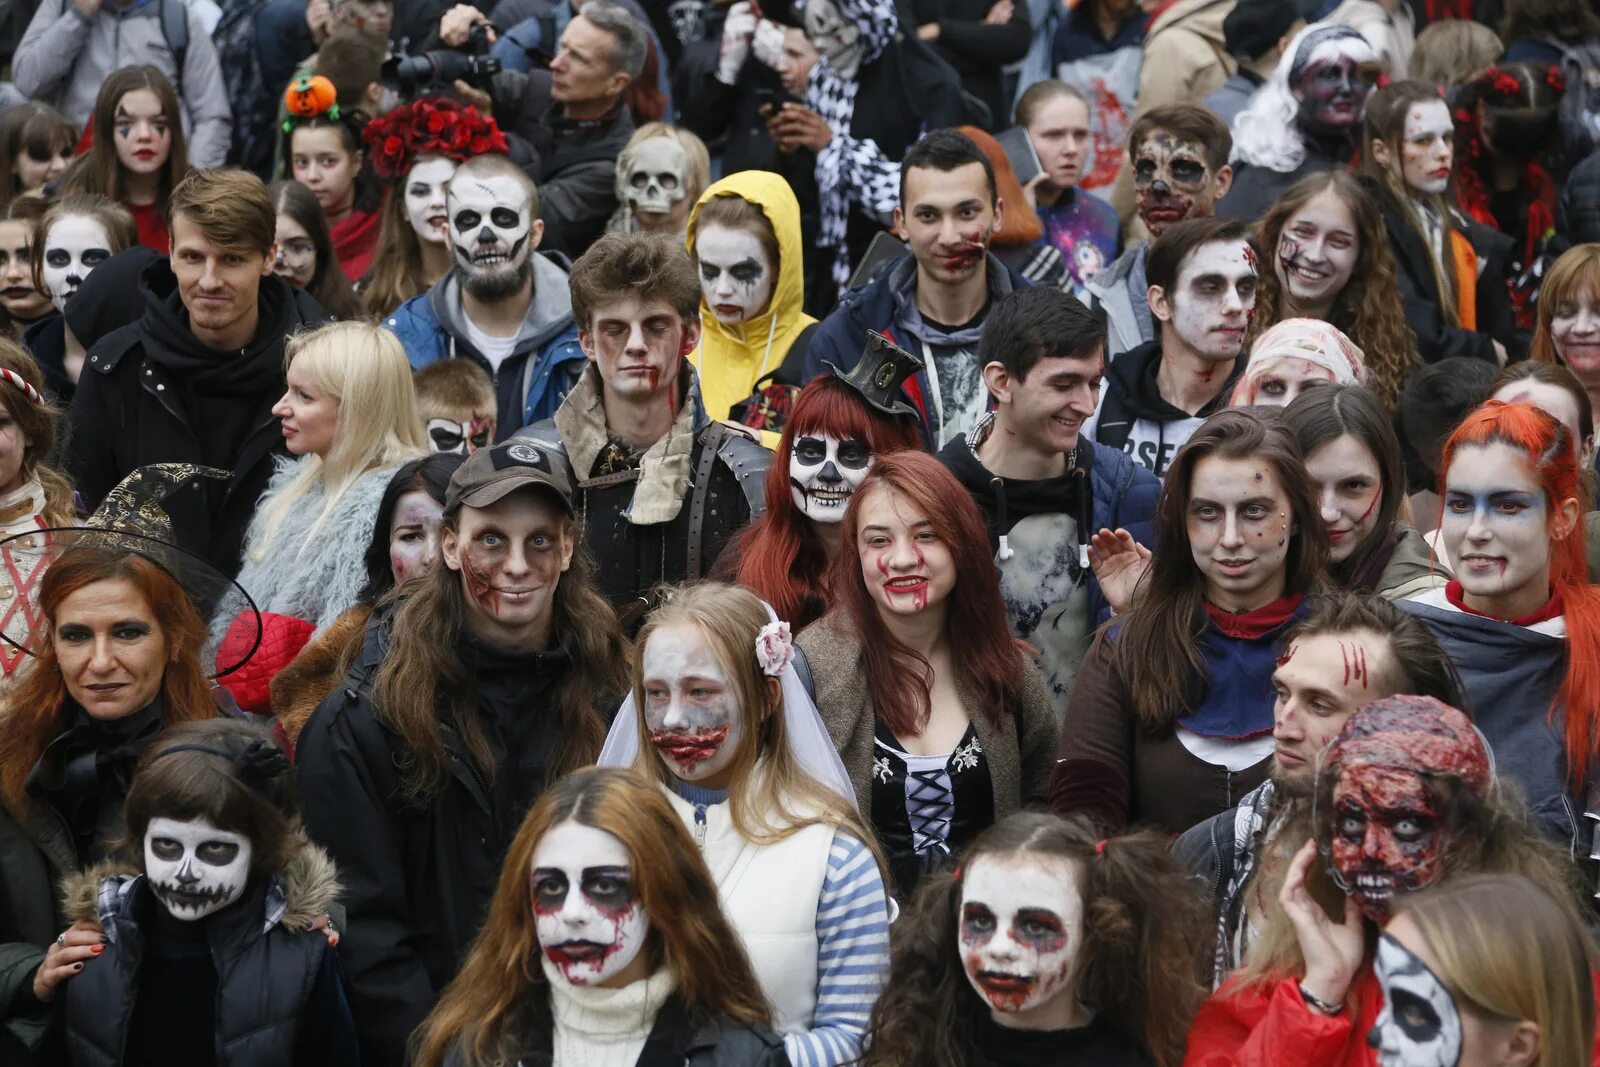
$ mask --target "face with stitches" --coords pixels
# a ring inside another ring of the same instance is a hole
[[[1318,757],[1334,740],[1352,713],[1364,704],[1392,695],[1396,690],[1387,641],[1374,631],[1360,630],[1350,632],[1306,634],[1295,639],[1278,660],[1271,679],[1275,694],[1273,782],[1289,796],[1308,799],[1314,790]]]
[[[856,547],[860,560],[862,578],[881,615],[911,616],[944,604],[955,587],[956,571],[950,547],[941,539],[930,516],[922,513],[913,502],[886,486],[878,485],[865,490],[867,495],[861,500]]]
[[[874,457],[868,444],[860,439],[843,440],[824,434],[795,436],[789,466],[792,499],[796,507],[812,522],[835,524],[841,521],[851,498],[870,470]]]
[[[1306,457],[1306,467],[1318,491],[1320,515],[1328,530],[1330,541],[1329,562],[1339,563],[1348,559],[1376,533],[1384,490],[1378,459],[1361,439],[1345,434],[1312,450]]]
[[[1029,1017],[1041,1015],[1064,997],[1075,996],[1075,966],[1083,935],[1083,902],[1078,887],[1078,864],[1064,857],[986,853],[969,863],[962,875],[958,946],[968,982],[1002,1025],[1026,1028]]]
[[[1227,181],[1219,182],[1207,164],[1204,148],[1199,142],[1182,138],[1156,128],[1143,138],[1133,153],[1132,168],[1138,213],[1153,237],[1157,237],[1178,222],[1212,215],[1215,202],[1226,191]]]
[[[543,234],[543,221],[531,218],[531,204],[527,185],[508,174],[458,174],[452,178],[447,194],[450,235],[456,264],[463,273],[466,287],[474,297],[488,303],[500,302],[520,292],[531,276],[530,257]]]
[[[253,849],[252,842],[244,835],[220,829],[204,817],[186,820],[157,817],[149,821],[143,842],[146,874],[151,891],[173,917],[182,921],[195,921],[221,910],[242,896],[249,878]]]
[[[407,219],[420,240],[426,243],[444,245],[449,235],[448,188],[458,166],[452,159],[440,156],[425,156],[412,165],[406,177],[404,203]]]
[[[546,957],[569,983],[576,986],[615,986],[629,984],[649,930],[649,919],[635,889],[631,858],[622,841],[611,833],[570,820],[552,827],[540,840],[532,856],[531,887],[538,942]]]
[[[104,225],[92,216],[65,216],[55,222],[43,239],[42,281],[57,311],[63,311],[68,298],[73,295],[92,270],[111,256],[111,241]]]
[[[1220,609],[1237,612],[1256,609],[1284,595],[1288,547],[1294,531],[1288,496],[1273,465],[1260,458],[1207,455],[1194,465],[1190,486],[1186,522],[1190,552],[1206,583],[1206,599]]]
[[[697,228],[694,252],[698,261],[703,299],[718,321],[725,325],[736,325],[764,312],[770,304],[776,278],[776,267],[762,242],[751,231],[712,224]]]
[[[1503,619],[1532,613],[1548,600],[1551,547],[1550,516],[1544,491],[1529,469],[1526,454],[1509,444],[1497,441],[1488,445],[1463,446],[1455,452],[1447,472],[1441,531],[1468,606]]]
[[[1317,194],[1285,220],[1277,245],[1274,267],[1289,309],[1313,318],[1328,312],[1352,278],[1360,252],[1360,240],[1355,213],[1342,197],[1330,187]]]
[[[1164,338],[1169,326],[1178,339],[1202,359],[1220,365],[1213,371],[1220,381],[1225,372],[1221,365],[1236,360],[1242,351],[1251,312],[1255,304],[1257,281],[1256,256],[1247,241],[1213,241],[1193,249],[1181,264],[1174,289],[1169,295],[1158,286],[1150,286],[1151,311],[1161,323]]]
[[[707,788],[726,788],[744,733],[736,694],[704,632],[697,625],[683,623],[659,627],[651,632],[642,656],[642,680],[645,698],[644,716],[649,738],[670,771],[680,779]]]

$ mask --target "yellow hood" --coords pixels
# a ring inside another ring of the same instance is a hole
[[[703,402],[712,418],[726,419],[732,406],[748,398],[757,379],[779,368],[797,336],[815,320],[802,312],[804,294],[802,238],[798,203],[786,180],[773,172],[744,171],[725,177],[709,187],[690,212],[685,243],[693,254],[699,209],[717,196],[736,195],[760,207],[773,227],[779,248],[778,276],[768,311],[732,327],[720,323],[701,297],[702,340],[699,349],[690,357],[699,370]]]

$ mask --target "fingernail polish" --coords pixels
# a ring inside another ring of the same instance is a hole
[[[105,946],[102,944],[93,946],[92,946],[91,952],[97,955],[103,953]]]
[[[78,962],[73,965],[73,971],[81,971],[83,967],[83,962]]]

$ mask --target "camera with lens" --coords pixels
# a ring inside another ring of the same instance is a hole
[[[407,98],[432,90],[449,89],[457,79],[464,81],[487,93],[491,91],[491,79],[503,69],[500,60],[492,55],[488,34],[489,25],[485,22],[477,22],[469,29],[467,41],[458,49],[441,49],[414,56],[395,56],[384,62],[382,78]]]

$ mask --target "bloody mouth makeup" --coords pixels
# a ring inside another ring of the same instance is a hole
[[[1019,1025],[1021,1016],[1057,1005],[1060,997],[1074,995],[1071,981],[1082,937],[1082,898],[1077,889],[1075,864],[1068,860],[1033,856],[984,854],[969,864],[962,880],[957,937],[964,970],[970,985],[1002,1025]]]
[[[649,633],[641,657],[644,721],[650,741],[675,777],[708,788],[725,788],[744,733],[735,691],[703,631],[696,625],[685,623],[658,627]]]
[[[1197,202],[1208,199],[1204,196],[1211,176],[1202,147],[1195,141],[1179,139],[1164,131],[1156,130],[1142,140],[1134,156],[1133,171],[1138,213],[1154,238],[1176,223],[1194,217]]]
[[[1478,611],[1504,620],[1531,614],[1548,602],[1551,547],[1549,512],[1544,490],[1528,468],[1526,454],[1508,443],[1497,441],[1489,444],[1464,446],[1454,454],[1446,478],[1441,534],[1456,571],[1467,605]]]
[[[650,922],[633,886],[630,856],[621,841],[610,833],[571,820],[551,828],[539,842],[532,859],[531,888],[538,941],[547,959],[566,981],[577,986],[605,985],[623,973],[636,958],[645,941]]]
[[[940,538],[931,517],[918,513],[910,502],[888,488],[872,488],[868,499],[862,501],[857,539],[863,579],[881,614],[900,616],[913,615],[944,604],[955,585],[955,567],[950,548]]]

